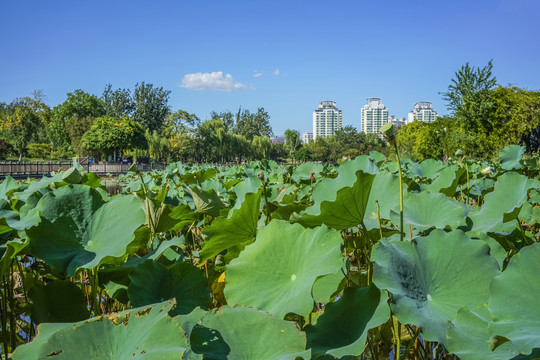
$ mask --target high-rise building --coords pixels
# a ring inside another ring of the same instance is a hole
[[[422,121],[428,123],[435,121],[439,114],[432,108],[431,102],[426,101],[416,102],[412,111],[408,113],[407,123],[411,123],[415,120]]]
[[[305,144],[310,143],[308,142],[313,141],[313,133],[309,132],[304,132],[302,136],[302,142]]]
[[[373,97],[367,99],[367,104],[362,108],[361,113],[361,128],[363,132],[367,134],[372,133],[379,133],[379,128],[383,125],[389,122],[389,111],[381,101],[381,99]]]
[[[339,110],[336,106],[336,101],[322,101],[317,109],[313,113],[313,141],[318,137],[326,137],[334,135],[335,131],[342,129],[342,110]]]

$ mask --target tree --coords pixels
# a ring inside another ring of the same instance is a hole
[[[74,117],[79,119],[71,123],[71,127],[76,127],[79,122],[91,122],[91,120],[105,115],[105,106],[102,100],[94,95],[90,94],[79,89],[67,94],[67,99],[61,104],[55,107],[52,112],[51,120],[47,125],[47,134],[54,148],[64,155],[72,154],[73,150],[73,143],[68,128],[67,123],[71,121]],[[80,138],[74,138],[76,147]],[[78,131],[72,132],[78,135]]]
[[[20,162],[28,144],[32,142],[41,142],[40,135],[41,131],[44,127],[44,123],[48,120],[50,109],[42,102],[43,96],[41,92],[34,92],[33,97],[27,97],[15,100],[7,106],[3,105],[3,109],[0,113],[0,131],[3,137],[13,148],[19,155]]]
[[[289,151],[289,154],[293,161],[294,164],[295,160],[295,154],[296,150],[300,147],[302,142],[300,137],[300,133],[298,131],[294,130],[287,129],[285,132],[285,143]]]
[[[96,155],[111,155],[116,159],[117,154],[120,155],[124,150],[141,149],[146,149],[148,145],[143,127],[126,116],[120,119],[109,117],[102,117],[95,119],[91,129],[85,133],[81,140],[82,147]]]
[[[250,142],[256,136],[267,136],[269,137],[273,135],[273,132],[269,122],[270,117],[268,113],[262,108],[258,108],[257,113],[250,113],[249,110],[244,110],[241,115],[237,116],[237,120],[234,131],[237,134],[244,135]]]
[[[455,75],[455,79],[452,79],[447,91],[440,94],[443,95],[443,99],[448,102],[448,109],[452,111],[457,117],[466,117],[471,115],[466,113],[470,108],[472,103],[481,104],[484,97],[488,94],[490,90],[496,86],[496,78],[492,76],[492,71],[493,65],[491,59],[486,66],[482,68],[478,68],[470,67],[468,61]]]
[[[166,91],[161,87],[154,87],[153,84],[147,84],[143,82],[139,85],[137,82],[133,95],[134,108],[133,115],[133,120],[152,132],[161,130],[167,118],[170,113],[170,109],[168,103],[170,91]]]
[[[135,104],[131,93],[129,89],[122,89],[112,90],[112,84],[107,84],[105,88],[101,98],[103,102],[105,110],[105,115],[111,117],[121,118],[125,116],[131,116],[135,107]]]
[[[272,143],[271,139],[267,136],[255,136],[251,142],[252,154],[253,159],[261,160],[263,159],[267,159],[270,157],[272,149]]]
[[[303,146],[308,149],[311,154],[313,160],[318,161],[327,161],[329,158],[330,151],[328,143],[325,137],[316,137],[314,141],[311,141]]]

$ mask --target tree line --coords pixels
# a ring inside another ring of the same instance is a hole
[[[89,156],[103,160],[130,157],[165,162],[180,160],[186,162],[238,162],[246,160],[271,159],[289,161],[339,161],[375,150],[387,154],[391,150],[378,134],[365,134],[348,125],[328,138],[320,138],[303,145],[298,131],[289,129],[285,133],[285,143],[273,143],[270,138],[273,134],[269,114],[262,107],[253,112],[241,108],[236,111],[212,112],[207,120],[201,121],[199,117],[182,110],[173,111],[168,103],[170,91],[142,82],[133,89],[115,89],[108,83],[100,97],[79,89],[67,94],[65,102],[51,108],[45,102],[43,93],[38,91],[27,97],[16,99],[10,103],[0,103],[0,159],[10,156],[37,158],[69,158],[73,156]],[[440,93],[447,104],[450,114],[430,123],[415,121],[402,127],[397,133],[398,150],[405,156],[418,160],[429,158],[445,159],[460,154],[475,158],[493,159],[506,146],[512,144],[524,144],[529,152],[538,152],[540,144],[540,91],[499,85],[492,72],[493,66],[491,61],[483,68],[472,67],[467,63],[456,73],[446,91]]]
[[[450,114],[430,123],[415,121],[404,126],[397,133],[398,150],[405,155],[417,160],[429,158],[444,158],[465,155],[472,158],[485,159],[494,159],[505,146],[513,144],[525,145],[529,153],[538,152],[540,144],[540,91],[523,89],[515,86],[503,86],[498,84],[493,72],[493,64],[491,60],[485,67],[471,67],[468,62],[457,71],[446,91],[440,93],[447,104]]]
[[[127,157],[164,162],[181,160],[187,162],[235,162],[265,159],[303,161],[315,160],[322,161],[335,161],[344,157],[351,157],[374,149],[384,151],[385,144],[375,135],[365,135],[349,125],[332,137],[302,145],[299,132],[295,130],[286,130],[287,139],[285,143],[273,143],[271,139],[273,133],[268,112],[262,107],[253,112],[241,108],[236,112],[226,111],[210,113],[209,119],[201,121],[199,117],[184,110],[172,111],[168,103],[170,91],[143,82],[135,85],[134,90],[119,88],[115,89],[108,83],[100,97],[79,89],[69,93],[63,103],[51,108],[45,103],[43,92],[35,91],[32,96],[16,99],[8,104],[0,102],[0,158],[15,156],[22,160],[23,156],[45,159],[56,158],[69,158],[73,156],[91,156],[98,160],[116,160]]]

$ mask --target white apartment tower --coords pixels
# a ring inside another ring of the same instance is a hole
[[[336,106],[336,101],[321,101],[318,108],[313,112],[313,141],[318,137],[326,137],[334,135],[335,131],[342,129],[342,110],[339,110]]]
[[[361,129],[365,134],[374,133],[379,133],[379,128],[390,121],[389,115],[389,111],[382,102],[380,98],[373,97],[367,99],[367,103],[361,110]]]
[[[407,124],[413,122],[416,118],[416,120],[425,122],[430,123],[436,120],[439,114],[432,108],[431,102],[426,101],[416,102],[412,111],[408,113]]]

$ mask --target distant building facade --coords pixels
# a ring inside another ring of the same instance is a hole
[[[407,124],[412,123],[415,119],[419,121],[424,121],[422,122],[430,123],[436,120],[439,114],[432,108],[432,103],[427,101],[416,102],[412,111],[408,113]]]
[[[379,128],[390,121],[389,112],[385,105],[382,103],[380,98],[373,97],[367,99],[367,104],[362,108],[361,113],[361,131],[367,134],[371,133],[375,133],[379,134]]]
[[[285,143],[285,137],[283,136],[274,136],[270,138],[273,144],[274,143]]]
[[[389,118],[389,122],[391,122],[394,126],[397,129],[399,129],[408,122],[407,121],[404,117],[402,117],[398,119],[393,115],[390,115]]]
[[[309,143],[309,142],[314,140],[314,134],[310,132],[307,132],[302,134],[302,142],[305,144]]]
[[[343,119],[342,110],[337,109],[335,101],[322,101],[317,109],[313,113],[313,141],[318,137],[328,137],[333,135],[338,130],[342,129],[342,117]]]

